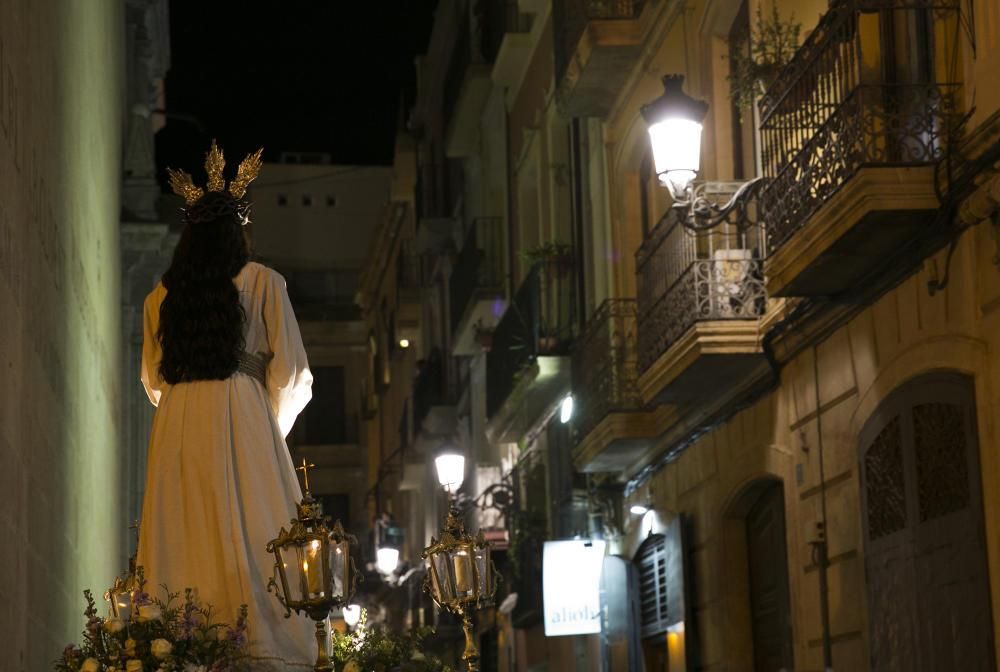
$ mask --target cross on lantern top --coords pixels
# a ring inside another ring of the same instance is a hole
[[[306,459],[303,456],[301,465],[295,469],[303,472],[304,482],[304,488],[306,492],[309,492],[308,470],[317,466],[313,463],[308,463]]]

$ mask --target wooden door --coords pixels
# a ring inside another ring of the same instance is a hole
[[[751,614],[755,672],[790,672],[794,669],[790,619],[783,486],[779,481],[765,488],[747,514],[746,522],[747,553],[749,568]]]
[[[943,670],[994,672],[993,633],[985,543],[973,390],[969,378],[941,373],[909,383],[888,398],[867,423],[860,437],[861,483],[872,672],[935,672]]]

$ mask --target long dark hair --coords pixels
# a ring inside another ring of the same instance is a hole
[[[246,318],[233,279],[249,260],[248,244],[242,229],[247,217],[246,206],[224,192],[209,192],[185,211],[185,226],[173,255],[172,262],[162,279],[167,294],[160,307],[160,322],[157,336],[162,348],[160,375],[169,384],[202,380],[220,380],[228,378],[237,370],[239,352],[245,347],[243,328]]]

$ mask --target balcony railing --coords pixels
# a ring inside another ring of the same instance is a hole
[[[637,304],[635,299],[607,299],[596,311],[576,345],[572,365],[572,389],[577,410],[574,421],[578,440],[585,438],[609,413],[638,410],[642,406],[637,383]]]
[[[762,269],[763,243],[760,226],[742,230],[725,224],[707,232],[696,234],[682,226],[678,213],[672,208],[649,234],[637,253],[638,295],[638,367],[640,373],[644,372],[698,321],[755,319],[765,312],[766,294]]]
[[[555,70],[557,83],[564,76],[589,22],[593,20],[628,20],[638,18],[645,0],[557,0],[553,4],[553,17],[556,28],[554,36],[555,42]]]
[[[451,320],[452,330],[457,329],[460,324],[468,306],[478,292],[485,289],[500,292],[503,287],[503,274],[502,257],[504,244],[503,231],[503,219],[498,217],[475,219],[467,234],[452,271],[449,282]]]
[[[531,268],[493,333],[491,348],[487,356],[487,415],[493,416],[513,390],[519,375],[538,355],[558,356],[567,352],[573,332],[574,290],[574,276],[569,270],[552,267],[539,263]]]
[[[957,20],[957,5],[951,0],[911,4],[887,0],[863,0],[834,6],[824,17],[760,101],[763,170],[770,182],[760,198],[771,250],[779,247],[860,169],[867,166],[900,167],[933,164],[944,156],[947,137],[956,115],[958,84],[935,81],[929,35],[940,21]],[[894,35],[895,44],[887,44],[887,35]]]

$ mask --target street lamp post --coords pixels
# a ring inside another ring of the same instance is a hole
[[[465,642],[462,658],[469,672],[479,671],[479,653],[475,642],[473,618],[476,610],[491,603],[496,590],[495,568],[490,555],[491,548],[481,531],[474,537],[464,530],[457,505],[456,494],[464,478],[464,457],[456,453],[448,453],[438,457],[435,462],[440,483],[449,494],[450,506],[439,540],[432,537],[430,545],[425,548],[422,557],[428,566],[423,588],[438,606],[462,619]]]
[[[659,181],[668,188],[674,202],[673,207],[685,211],[681,221],[685,227],[697,231],[710,229],[727,220],[735,213],[735,223],[740,229],[751,224],[747,210],[749,204],[763,185],[762,178],[756,178],[743,183],[727,203],[721,207],[706,197],[703,183],[694,183],[700,167],[702,124],[708,111],[708,103],[688,96],[683,90],[684,77],[680,75],[667,75],[662,78],[664,93],[655,100],[641,107],[640,112],[647,124],[654,164]]]
[[[268,592],[274,591],[289,618],[293,610],[297,613],[304,612],[316,622],[317,659],[313,669],[317,672],[332,672],[333,666],[327,652],[327,635],[324,623],[333,607],[348,604],[360,575],[353,563],[350,550],[357,543],[355,538],[345,532],[339,520],[335,522],[332,529],[327,527],[328,518],[323,515],[321,505],[309,492],[308,469],[313,466],[304,461],[300,468],[305,474],[305,492],[302,500],[297,506],[297,517],[292,519],[290,529],[281,528],[277,537],[267,544],[267,551],[275,557],[274,572],[268,584]]]

